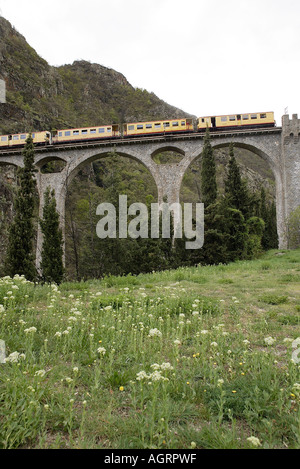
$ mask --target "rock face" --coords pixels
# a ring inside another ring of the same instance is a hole
[[[71,65],[65,65],[58,67],[52,67],[36,53],[21,34],[16,31],[8,21],[0,16],[0,78],[4,79],[6,83],[8,104],[13,107],[0,108],[0,133],[15,132],[21,132],[34,129],[38,130],[114,123],[153,119],[159,119],[190,116],[190,115],[166,103],[153,94],[143,90],[133,88],[122,74],[98,64],[93,64],[86,61],[76,61]],[[22,118],[20,112],[24,113]]]

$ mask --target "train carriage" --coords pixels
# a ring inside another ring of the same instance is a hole
[[[24,146],[26,141],[30,133],[22,133],[20,134],[14,134],[4,135],[0,136],[0,148],[7,148]],[[51,143],[51,133],[47,131],[43,131],[41,132],[32,132],[31,134],[33,141],[34,145],[45,145]]]
[[[230,115],[213,116],[199,117],[197,120],[197,127],[198,131],[205,131],[207,127],[212,131],[217,130],[228,130],[240,128],[250,128],[271,127],[275,127],[274,112],[261,112],[259,113],[250,113]]]
[[[112,125],[105,125],[101,126],[87,127],[75,129],[64,129],[56,131],[53,135],[53,144],[59,143],[76,142],[99,140],[107,138],[111,138],[120,137],[120,127],[117,123]]]
[[[129,137],[150,135],[163,134],[170,134],[192,132],[194,129],[193,123],[193,119],[185,119],[179,119],[159,121],[153,121],[133,123],[127,123],[123,125],[123,137]]]

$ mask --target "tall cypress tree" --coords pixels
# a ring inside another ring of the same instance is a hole
[[[206,133],[204,139],[204,146],[202,156],[201,181],[201,187],[202,201],[206,207],[216,202],[217,196],[216,168],[216,165],[210,140],[210,134],[207,126]]]
[[[42,232],[44,237],[43,239],[42,254],[41,267],[43,280],[47,282],[53,282],[60,284],[63,278],[64,270],[62,257],[63,255],[63,238],[59,223],[59,215],[56,209],[56,205],[55,192],[47,188],[44,197],[43,219],[40,222]]]
[[[249,210],[249,203],[250,205],[248,190],[246,185],[242,179],[240,173],[239,167],[236,161],[234,154],[233,144],[231,142],[229,151],[230,157],[228,171],[227,179],[225,181],[225,195],[229,206],[235,209],[240,210],[246,219],[250,215]]]
[[[15,213],[14,220],[10,228],[9,237],[8,252],[6,261],[7,271],[13,277],[15,274],[24,275],[26,279],[32,281],[36,279],[36,271],[34,262],[33,247],[34,232],[33,219],[35,203],[35,196],[36,182],[34,176],[34,146],[32,136],[28,135],[23,152],[24,162],[24,166],[20,171],[20,186],[14,204],[14,209]]]

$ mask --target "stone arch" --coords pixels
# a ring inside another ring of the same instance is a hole
[[[277,163],[263,147],[260,147],[254,143],[250,142],[235,141],[233,137],[232,141],[228,139],[222,142],[216,142],[212,140],[211,143],[213,149],[228,148],[231,142],[233,143],[235,148],[245,149],[253,153],[263,159],[269,166],[274,176],[277,185],[282,183],[280,177],[280,173],[277,166]],[[200,151],[196,152],[187,160],[182,171],[181,187],[183,182],[183,179],[187,171],[190,167],[196,161],[201,159],[202,157],[203,148],[201,148]]]
[[[170,151],[181,154],[183,156],[185,156],[185,151],[182,149],[178,147],[170,145],[166,145],[168,146],[163,146],[158,148],[151,153],[151,157],[153,158],[154,157],[158,154],[163,152]]]
[[[0,168],[2,166],[12,166],[18,168],[24,167],[23,166],[23,161],[15,159],[12,159],[8,157],[6,158],[1,158],[0,164]]]
[[[268,163],[274,174],[275,177],[275,173],[276,169],[275,166],[274,161],[267,151],[265,149],[261,148],[254,144],[237,141],[232,140],[233,145],[234,143],[234,148],[240,148],[245,149],[255,154],[260,157]],[[212,144],[213,149],[224,148],[229,146],[231,142],[227,141],[229,142],[217,144]]]
[[[185,151],[180,148],[178,148],[174,146],[164,146],[162,147],[157,149],[151,153],[151,157],[154,162],[159,165],[166,164],[178,164],[185,156]],[[161,157],[163,161],[161,161],[159,157]]]
[[[120,151],[116,151],[116,157],[112,164],[110,163],[112,152],[108,150],[100,152],[95,151],[77,160],[74,165],[69,164],[65,174],[64,212],[65,216],[65,249],[66,255],[65,259],[66,271],[72,275],[85,272],[87,268],[84,262],[81,250],[78,246],[86,243],[88,256],[92,252],[97,252],[96,229],[97,222],[96,209],[99,204],[103,202],[111,202],[109,195],[110,191],[106,190],[109,185],[109,181],[103,176],[110,173],[110,168],[118,173],[118,168],[123,169],[129,168],[129,172],[125,179],[124,190],[121,194],[126,194],[126,189],[128,186],[128,207],[132,203],[131,184],[132,179],[139,184],[140,179],[142,188],[140,192],[135,190],[135,202],[145,202],[149,193],[156,199],[158,198],[158,189],[155,179],[146,162],[128,152]],[[88,167],[84,175],[84,186],[81,185],[81,178],[75,178],[79,171],[86,167]],[[92,257],[90,267],[94,273],[92,275],[97,275],[97,265],[96,258]],[[94,162],[100,162],[96,170],[90,175],[90,165]],[[131,162],[131,166],[127,166],[127,160],[138,163],[138,166]],[[89,221],[89,229],[84,223],[84,219]],[[99,177],[99,181],[93,177],[95,173]],[[119,194],[117,192],[116,197],[118,201]],[[93,230],[94,235],[91,235],[92,231],[87,230]],[[104,165],[103,161],[109,163]],[[78,232],[81,234],[76,238]],[[75,186],[71,184],[75,182]],[[130,171],[133,169],[134,173]],[[118,160],[119,156],[121,161]]]
[[[100,152],[96,150],[88,153],[88,155],[86,151],[81,158],[76,159],[73,158],[63,171],[65,174],[66,181],[66,185],[70,184],[74,178],[83,167],[95,161],[106,158],[110,157],[114,151],[114,147],[108,150]],[[156,183],[155,164],[150,158],[144,157],[144,158],[140,155],[133,152],[121,151],[116,150],[115,153],[120,156],[128,158],[142,164],[151,173]]]
[[[53,156],[47,156],[38,160],[35,164],[35,165],[42,173],[43,168],[48,164],[54,162],[64,164],[64,168],[67,164],[67,161],[63,158],[55,155]],[[59,170],[58,172],[60,172]]]

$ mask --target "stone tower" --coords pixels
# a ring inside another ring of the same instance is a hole
[[[4,80],[0,79],[0,103],[6,103],[6,85]]]

